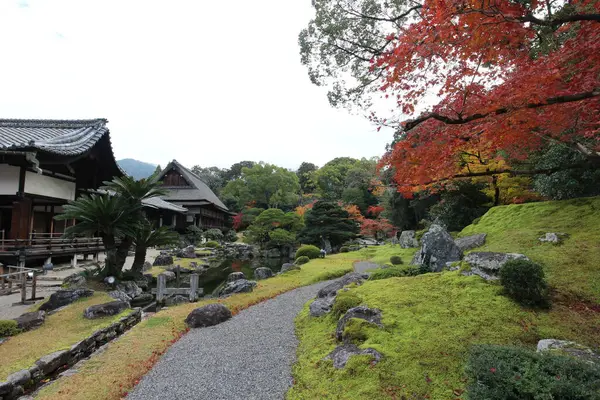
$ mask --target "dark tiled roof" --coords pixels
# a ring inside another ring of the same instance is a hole
[[[30,120],[0,119],[0,149],[7,150],[36,150],[65,156],[80,155],[91,149],[108,131],[106,127],[107,120],[103,119],[81,120]]]
[[[170,203],[164,200],[159,197],[153,197],[142,200],[143,205],[153,208],[170,210],[176,212],[183,213],[187,212],[187,209],[183,207]]]
[[[201,179],[201,178],[175,160],[173,159],[161,173],[157,179],[162,179],[167,172],[174,166],[191,186],[192,187],[186,188],[176,187],[178,188],[167,187],[169,190],[169,194],[161,197],[169,202],[176,201],[182,201],[180,202],[206,200],[218,208],[228,212],[228,209],[214,193]]]

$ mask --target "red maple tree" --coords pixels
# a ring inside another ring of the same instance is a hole
[[[551,142],[560,143],[584,155],[587,163],[600,164],[600,2],[596,0],[544,1],[517,2],[506,0],[427,0],[413,8],[413,17],[387,38],[393,45],[381,55],[372,60],[373,68],[385,70],[383,90],[387,96],[395,96],[400,110],[406,115],[414,115],[418,106],[435,89],[440,100],[431,110],[402,123],[396,143],[383,160],[383,165],[392,166],[399,191],[407,195],[435,184],[456,178],[495,175],[504,173],[519,174],[550,173],[554,170],[515,169],[514,162],[526,160],[531,153]]]

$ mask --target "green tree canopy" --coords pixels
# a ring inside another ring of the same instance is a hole
[[[265,247],[279,246],[296,243],[296,233],[304,226],[300,216],[293,212],[289,212],[285,213],[282,209],[271,208],[264,211],[257,217],[246,231],[246,236],[251,243],[255,243]]]
[[[303,243],[311,244],[323,246],[325,240],[329,240],[333,247],[337,247],[343,244],[343,243],[356,237],[360,229],[357,223],[353,220],[349,218],[348,212],[334,202],[326,201],[321,200],[315,203],[313,207],[305,216],[305,227],[299,232],[298,239]]]
[[[319,169],[315,164],[307,162],[302,162],[296,173],[298,177],[302,193],[313,193],[316,189],[313,174]]]
[[[191,169],[193,173],[199,176],[203,182],[207,184],[212,191],[216,194],[219,195],[225,183],[224,176],[229,172],[215,166],[203,168],[197,165]]]

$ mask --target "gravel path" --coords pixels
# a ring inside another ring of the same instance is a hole
[[[242,399],[246,400],[283,399],[292,382],[291,367],[296,358],[295,352],[298,344],[294,331],[294,319],[305,303],[316,295],[317,291],[332,281],[330,281],[296,289],[242,311],[230,320],[216,326],[192,330],[171,347],[161,359],[128,396],[129,400],[174,399],[194,399],[229,400]]]
[[[360,261],[354,263],[354,271],[359,273],[363,273],[367,271],[368,270],[379,269],[381,266],[375,263],[374,263],[367,261]]]

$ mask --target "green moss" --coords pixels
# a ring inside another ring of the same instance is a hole
[[[369,278],[370,280],[389,279],[387,278],[398,277],[415,276],[420,274],[419,267],[411,265],[404,265],[400,266],[393,266],[383,269],[379,269],[372,272]]]
[[[344,341],[348,341],[353,343],[359,345],[368,339],[369,335],[369,328],[376,328],[376,325],[372,324],[367,321],[363,319],[352,318],[347,322],[342,335],[344,340]]]
[[[383,359],[372,367],[369,357],[352,357],[344,370],[335,370],[330,362],[321,360],[338,345],[332,336],[337,321],[333,318],[310,318],[307,305],[296,319],[299,340],[298,361],[294,368],[295,384],[288,394],[289,399],[349,399],[416,398],[447,399],[460,398],[466,387],[464,370],[471,345],[479,344],[516,345],[534,350],[538,339],[551,338],[571,340],[593,348],[600,347],[600,314],[591,310],[600,299],[600,230],[596,227],[600,217],[600,198],[494,207],[475,224],[464,229],[459,236],[483,232],[488,234],[487,243],[476,251],[499,251],[524,253],[534,261],[542,264],[553,291],[553,305],[550,310],[536,311],[523,308],[502,294],[500,284],[487,282],[476,276],[464,277],[457,271],[368,281],[352,290],[366,304],[382,311],[384,328],[373,329],[365,326],[352,330],[351,334],[362,338],[360,348],[373,348],[383,354]],[[565,232],[571,236],[560,246],[540,243],[538,238],[547,232]],[[399,251],[389,245],[378,249],[370,259],[384,262]],[[461,270],[471,269],[468,264],[461,262]]]
[[[0,337],[6,337],[13,336],[19,333],[20,333],[20,331],[17,326],[17,322],[14,320],[0,320]]]
[[[337,320],[350,309],[357,306],[361,305],[362,299],[352,291],[340,291],[337,295],[334,303],[332,309],[332,314]]]

